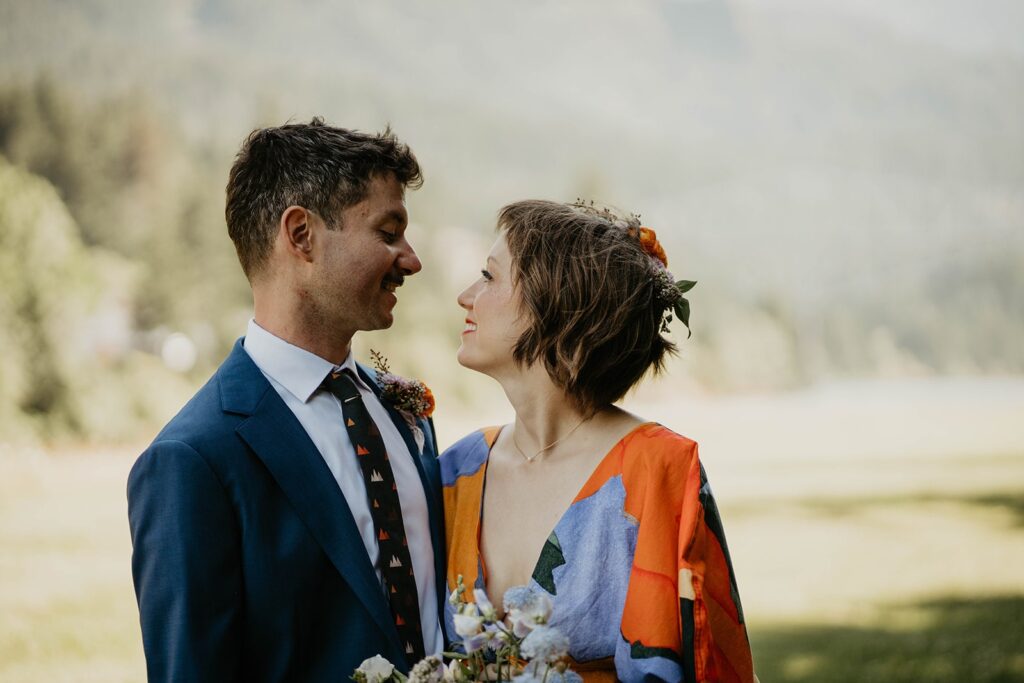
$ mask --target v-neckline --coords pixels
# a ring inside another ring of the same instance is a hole
[[[589,488],[591,481],[604,466],[606,461],[617,452],[622,444],[641,430],[647,427],[660,426],[660,423],[653,421],[645,421],[633,427],[615,442],[606,453],[602,456],[573,497],[569,505],[558,518],[546,537],[545,543],[553,535],[583,492]],[[488,570],[482,549],[482,539],[487,479],[491,455],[494,447],[507,424],[499,427],[492,440],[487,446],[487,456],[484,461],[479,502],[478,530],[476,536],[476,555],[478,560],[485,591],[487,587]],[[530,572],[527,583],[532,580],[544,553],[543,544]],[[493,596],[488,593],[489,598],[494,602]]]

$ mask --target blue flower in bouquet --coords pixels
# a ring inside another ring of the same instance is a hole
[[[503,596],[503,605],[506,612],[516,609],[520,610],[535,599],[535,592],[527,585],[510,587]]]
[[[560,671],[553,668],[548,670],[542,669],[538,671],[526,671],[512,678],[511,683],[583,683],[583,678],[578,674],[570,670]]]
[[[521,653],[524,658],[535,661],[553,662],[565,657],[568,652],[569,644],[568,638],[558,630],[548,626],[538,625],[526,636],[521,645]]]
[[[569,670],[561,672],[552,669],[547,678],[547,683],[583,683],[583,677],[576,672]]]
[[[524,672],[512,678],[512,683],[543,683],[543,676],[539,677],[530,672]]]

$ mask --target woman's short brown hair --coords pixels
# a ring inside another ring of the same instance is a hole
[[[661,371],[666,353],[675,353],[675,345],[660,334],[666,307],[658,302],[657,265],[642,247],[636,233],[639,222],[634,216],[622,216],[581,203],[567,204],[529,199],[508,205],[499,213],[498,230],[504,233],[512,258],[512,274],[527,327],[513,348],[514,359],[521,364],[543,363],[550,377],[588,415],[622,398],[650,369]]]

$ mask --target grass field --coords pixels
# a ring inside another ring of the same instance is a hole
[[[1016,424],[1024,413],[1023,383],[996,400],[984,384],[963,396],[962,387],[931,388],[912,411],[894,413],[908,398],[866,401],[855,392],[842,400],[818,394],[783,398],[700,400],[687,406],[640,396],[633,407],[702,441],[702,455],[720,503],[738,577],[759,676],[763,682],[987,682],[1024,681],[1024,432]],[[145,675],[130,570],[124,482],[138,448],[16,449],[0,447],[0,681],[24,683],[66,681],[144,681]],[[465,425],[457,420],[441,424],[441,442],[450,442]]]

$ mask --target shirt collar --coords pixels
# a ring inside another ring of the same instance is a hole
[[[250,319],[243,344],[246,351],[260,370],[281,385],[302,402],[306,404],[318,389],[329,372],[347,369],[352,371],[361,387],[368,389],[360,377],[351,351],[340,367],[308,351],[292,344],[274,335],[258,325],[254,319]]]
[[[350,351],[346,358],[340,366],[334,368],[335,371],[339,371],[347,369],[352,373],[356,380],[357,385],[361,388],[367,391],[372,391],[371,389],[363,379],[360,373],[356,362],[353,355]]]

